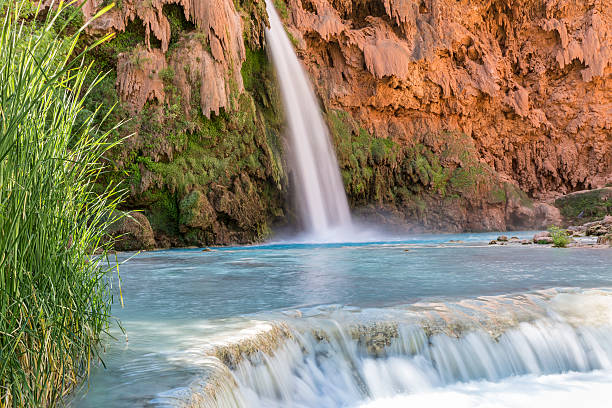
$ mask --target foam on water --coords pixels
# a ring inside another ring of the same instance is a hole
[[[378,399],[359,404],[358,408],[403,408],[407,407],[454,408],[521,408],[530,407],[551,408],[578,407],[582,406],[593,407],[607,407],[610,403],[611,393],[612,371],[597,370],[589,373],[570,373],[539,376],[529,375],[508,378],[501,382],[477,381],[455,384],[444,387],[435,387],[421,389],[411,394],[403,394],[392,397]]]
[[[433,404],[445,402],[458,392],[469,407],[479,401],[467,391],[480,388],[485,392],[497,392],[494,383],[518,381],[515,377],[538,378],[565,373],[588,373],[597,370],[608,375],[612,369],[612,321],[606,319],[612,311],[609,291],[561,294],[548,291],[530,295],[483,298],[451,304],[416,305],[384,311],[349,311],[312,309],[284,322],[290,329],[282,330],[282,339],[274,339],[274,347],[269,347],[270,337],[249,343],[248,347],[232,347],[243,352],[238,353],[216,352],[220,359],[216,364],[232,370],[216,376],[213,369],[209,382],[195,382],[179,405],[210,407],[332,407],[401,405],[410,399],[431,398]],[[586,316],[594,306],[603,317],[583,322],[575,319],[580,314]],[[209,383],[222,384],[211,391]],[[544,396],[555,391],[551,389],[542,391]]]
[[[579,294],[571,293],[561,293],[551,300],[551,313],[559,314],[566,321],[575,326],[584,325],[612,325],[612,295],[609,291],[593,290],[588,290]]]

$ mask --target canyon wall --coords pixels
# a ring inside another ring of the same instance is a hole
[[[283,225],[292,215],[286,204],[287,177],[282,160],[282,114],[274,76],[263,47],[267,16],[263,2],[220,0],[122,0],[112,9],[87,25],[85,45],[110,32],[114,38],[93,50],[96,69],[109,72],[97,86],[87,108],[106,111],[119,101],[101,127],[124,142],[108,157],[111,171],[100,180],[100,184],[119,183],[130,191],[122,209],[133,214],[113,227],[112,234],[130,237],[119,242],[121,249],[244,243],[261,240],[268,236],[272,225]],[[111,2],[104,0],[87,0],[82,9],[86,21]]]
[[[465,0],[275,0],[288,33],[313,80],[333,136],[347,192],[357,214],[410,231],[442,230],[455,231],[536,227],[560,221],[558,211],[550,204],[559,195],[612,183],[612,7],[604,0],[479,1]],[[110,120],[132,119],[115,133],[117,138],[134,133],[112,159],[114,180],[125,179],[131,191],[125,210],[143,210],[155,233],[156,246],[220,244],[250,242],[265,237],[271,226],[291,222],[291,176],[283,170],[282,114],[273,74],[266,56],[264,30],[267,21],[264,0],[122,0],[117,7],[93,22],[86,31],[91,38],[113,31],[117,37],[95,51],[98,64],[111,71],[94,101],[108,104],[117,96],[122,101]],[[86,19],[109,2],[90,0],[82,8]]]
[[[428,160],[430,167],[440,166],[442,170],[421,178],[418,157],[406,166],[405,160],[391,159],[401,170],[380,172],[383,196],[365,195],[367,202],[392,203],[406,214],[406,205],[423,199],[429,210],[430,225],[437,228],[450,223],[453,229],[509,228],[533,225],[538,212],[552,216],[551,208],[530,204],[527,198],[544,201],[572,191],[602,187],[612,181],[612,6],[605,0],[470,1],[466,0],[288,0],[285,20],[288,30],[318,89],[327,112],[338,112],[357,124],[349,133],[358,136],[359,127],[371,135],[399,145],[404,159],[416,149],[433,153],[434,160]],[[485,174],[481,188],[463,189],[460,184],[479,183],[478,176],[456,181],[453,175],[456,171]],[[396,180],[395,186],[406,187],[418,196],[416,200],[397,198],[398,188],[385,186],[391,172]],[[340,148],[339,153],[346,174],[364,165],[344,159],[351,157]],[[407,167],[412,167],[424,189],[410,188],[416,181],[405,178]],[[462,198],[459,202],[444,204],[450,193]],[[374,176],[380,167],[373,161]],[[440,211],[431,211],[437,201]]]

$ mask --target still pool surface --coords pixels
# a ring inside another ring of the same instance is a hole
[[[206,353],[212,347],[244,337],[266,322],[276,321],[294,313],[317,314],[311,311],[338,309],[370,316],[369,310],[377,310],[379,314],[403,309],[406,305],[430,303],[449,304],[468,299],[544,291],[554,288],[559,292],[612,287],[612,249],[558,249],[533,246],[489,246],[485,244],[498,234],[459,234],[455,235],[417,236],[403,241],[351,244],[281,244],[213,249],[205,252],[199,249],[174,250],[122,255],[121,278],[124,307],[114,304],[113,313],[121,322],[126,334],[114,325],[111,332],[116,338],[106,340],[105,369],[101,364],[93,370],[88,389],[82,389],[70,402],[74,407],[181,405],[190,391],[190,384],[209,375],[211,363]],[[465,406],[489,406],[485,401],[494,401],[497,406],[511,406],[520,396],[519,390],[542,384],[537,390],[544,400],[555,401],[555,380],[561,388],[580,381],[600,393],[611,378],[600,355],[596,364],[591,362],[576,372],[568,360],[569,374],[562,364],[558,370],[542,373],[528,369],[500,368],[495,376],[475,374],[455,381],[428,371],[439,370],[440,362],[434,359],[427,363],[410,362],[427,374],[422,390],[397,387],[397,395],[384,394],[378,399],[375,392],[359,390],[347,397],[322,388],[313,380],[309,386],[317,393],[329,393],[326,398],[309,394],[293,406],[417,406],[430,402],[430,406],[457,398]],[[291,406],[280,402],[282,397],[251,398],[253,406]],[[301,381],[308,377],[297,365],[288,369]],[[374,363],[361,359],[364,368],[350,368],[360,374]],[[484,401],[474,393],[475,388],[491,396]],[[528,232],[512,234],[524,239],[534,235]],[[374,389],[364,376],[368,390]],[[550,313],[542,311],[542,316],[548,318]]]

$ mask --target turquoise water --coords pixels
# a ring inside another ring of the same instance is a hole
[[[409,305],[435,302],[445,304],[488,296],[532,293],[555,288],[559,291],[612,287],[612,250],[592,249],[558,249],[533,246],[488,246],[487,242],[498,234],[459,234],[455,235],[417,236],[402,241],[350,244],[275,244],[245,247],[220,248],[205,252],[199,249],[174,250],[122,255],[121,261],[133,256],[121,266],[122,291],[125,307],[115,304],[112,314],[120,319],[127,336],[116,327],[111,330],[116,339],[108,339],[104,362],[93,370],[88,390],[82,389],[70,404],[77,407],[176,405],[178,397],[191,383],[210,371],[210,362],[205,358],[206,350],[217,344],[223,344],[262,322],[274,321],[296,312],[316,314],[321,310],[344,310],[354,314],[367,314],[367,310],[393,311]],[[331,405],[318,402],[319,406],[348,406],[359,399],[336,398]],[[370,396],[366,400],[374,406],[401,406],[400,399],[386,405]],[[461,387],[445,388],[446,396],[461,391]],[[522,238],[532,237],[533,233],[513,233]]]

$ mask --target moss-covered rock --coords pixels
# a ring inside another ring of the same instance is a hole
[[[211,228],[216,220],[216,214],[214,209],[204,194],[199,190],[195,190],[183,197],[179,204],[179,229],[182,233],[186,233],[191,229],[207,230]]]
[[[163,5],[163,14],[169,21],[171,35],[163,69],[149,73],[163,83],[162,97],[149,98],[141,109],[134,111],[133,107],[120,102],[100,128],[105,131],[124,121],[124,125],[112,133],[114,138],[127,138],[120,149],[116,149],[108,158],[113,170],[100,179],[101,188],[110,180],[121,180],[131,193],[124,205],[125,210],[139,209],[150,222],[158,247],[192,245],[208,245],[252,242],[267,237],[273,223],[283,223],[287,182],[282,159],[282,111],[273,71],[263,48],[263,32],[267,19],[263,2],[243,0],[234,4],[244,23],[246,52],[240,73],[244,87],[232,81],[234,74],[229,72],[230,105],[207,117],[202,113],[201,88],[213,86],[203,83],[190,69],[204,61],[182,61],[176,56],[189,55],[188,48],[202,36],[198,27],[186,19],[182,7],[175,4]],[[103,111],[120,101],[117,89],[117,66],[120,56],[143,53],[147,45],[146,33],[141,21],[136,18],[111,41],[103,44],[95,50],[96,64],[109,70],[98,91],[89,98],[86,109],[93,111],[101,105]],[[204,53],[213,53],[210,44],[206,43]],[[150,47],[156,48],[155,39],[150,35]],[[230,61],[230,71],[238,65]]]
[[[128,251],[144,249],[153,249],[155,245],[154,233],[148,220],[141,212],[136,212],[132,211],[121,215],[116,213],[111,215],[112,218],[117,220],[109,226],[107,231],[109,238],[113,240],[115,249],[121,251]]]
[[[530,201],[525,197],[519,195],[519,189],[502,182],[492,168],[481,162],[472,139],[466,135],[454,132],[441,132],[434,134],[424,134],[405,144],[400,144],[389,139],[379,138],[367,131],[347,112],[337,109],[330,109],[327,113],[327,120],[334,141],[344,183],[352,206],[362,208],[359,213],[378,219],[390,216],[394,223],[404,222],[427,229],[444,229],[449,230],[506,228],[504,209],[509,195],[518,197],[520,201]]]

